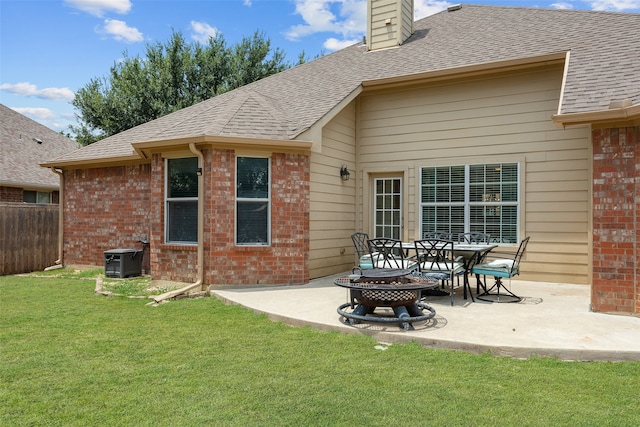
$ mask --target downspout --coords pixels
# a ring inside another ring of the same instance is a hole
[[[203,291],[204,273],[204,267],[203,265],[204,255],[204,180],[203,173],[204,157],[201,151],[196,148],[195,143],[189,143],[190,151],[198,157],[198,212],[197,217],[198,225],[197,234],[198,238],[197,259],[197,273],[196,282],[188,285],[182,288],[151,297],[157,303],[167,299],[172,298],[185,293],[195,288],[200,287]]]
[[[189,144],[190,151],[198,157],[198,168],[197,172],[198,178],[198,217],[197,215],[198,225],[197,234],[198,238],[197,259],[197,280],[193,285],[193,287],[199,286],[203,287],[204,277],[204,205],[205,207],[204,198],[204,177],[203,173],[204,163],[204,156],[202,152],[196,148],[195,142]]]
[[[64,226],[64,200],[63,196],[64,180],[64,175],[62,171],[55,168],[51,167],[51,171],[59,175],[60,182],[59,187],[59,217],[58,244],[58,258],[55,262],[55,265],[45,268],[45,272],[46,271],[52,270],[64,267],[63,258],[63,248]]]

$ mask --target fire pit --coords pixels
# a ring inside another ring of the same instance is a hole
[[[413,273],[409,270],[395,269],[374,269],[365,271],[358,277],[341,277],[334,280],[335,285],[350,289],[351,301],[338,307],[338,313],[345,318],[353,325],[362,321],[366,321],[389,323],[399,323],[401,328],[407,330],[412,328],[412,323],[427,320],[435,316],[435,309],[419,301],[422,291],[438,287],[438,279],[431,277],[425,277]],[[387,316],[377,315],[374,310],[379,307],[391,307],[395,316]],[[350,307],[352,311],[346,311]]]

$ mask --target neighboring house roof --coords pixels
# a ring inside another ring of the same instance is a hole
[[[426,75],[430,73],[453,74],[464,69],[485,65],[489,68],[503,63],[531,58],[567,58],[566,73],[558,114],[582,114],[608,109],[612,101],[630,100],[632,106],[640,105],[640,14],[506,7],[463,5],[460,9],[438,13],[415,22],[413,35],[399,47],[368,52],[360,43],[301,65],[107,138],[58,160],[63,163],[80,163],[110,158],[131,159],[139,157],[131,144],[149,141],[183,140],[199,137],[230,137],[275,140],[292,140],[318,122],[341,102],[370,82]]]
[[[5,106],[0,103],[0,185],[4,186],[54,190],[59,188],[59,177],[50,170],[41,168],[40,163],[54,159],[79,148],[78,143],[52,130]]]

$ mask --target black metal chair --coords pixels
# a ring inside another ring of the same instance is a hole
[[[385,238],[377,238],[368,240],[369,249],[373,265],[373,268],[381,268],[404,269],[412,270],[416,268],[416,264],[415,260],[406,257],[406,253],[400,240]]]
[[[368,244],[369,237],[367,233],[361,232],[356,232],[350,236],[353,242],[357,256],[359,258],[370,253],[369,249]]]
[[[454,306],[454,278],[459,274],[464,272],[464,264],[461,260],[462,256],[454,259],[453,240],[431,239],[424,239],[414,241],[416,253],[416,258],[419,272],[424,275],[429,275],[437,278],[443,280],[443,283],[449,283],[450,289],[451,305]]]
[[[361,232],[355,232],[351,237],[354,244],[355,250],[358,257],[358,265],[361,269],[365,270],[374,268],[374,259],[379,259],[379,254],[371,250],[369,243],[369,237],[367,233]]]
[[[492,276],[495,278],[495,284],[489,289],[477,296],[478,299],[491,302],[520,302],[521,298],[505,287],[502,282],[503,277],[510,279],[520,273],[519,266],[529,241],[530,237],[526,237],[521,242],[516,252],[490,252],[484,262],[474,266],[472,270],[473,274],[479,275]]]

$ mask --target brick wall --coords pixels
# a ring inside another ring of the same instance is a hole
[[[309,159],[306,155],[273,153],[271,162],[272,202],[271,233],[272,245],[265,247],[244,247],[235,245],[235,153],[231,150],[203,150],[205,160],[203,179],[205,188],[204,257],[204,284],[228,285],[237,284],[249,285],[256,284],[303,284],[309,281],[308,253],[309,249]],[[151,244],[152,248],[151,265],[154,278],[193,283],[197,278],[197,246],[164,245],[164,162],[158,154],[152,160],[152,197],[154,201],[152,208]]]
[[[0,186],[0,201],[7,202],[23,202],[23,188]]]
[[[197,279],[197,245],[164,244],[164,161],[160,155],[154,155],[151,164],[65,171],[65,216],[64,247],[66,264],[103,265],[105,250],[120,248],[140,248],[137,240],[146,235],[150,242],[143,267],[155,279],[191,283]],[[235,152],[230,150],[203,150],[205,164],[203,177],[205,189],[204,256],[204,272],[205,284],[227,285],[232,284],[303,284],[309,282],[309,156],[295,154],[272,154],[272,210],[271,247],[239,247],[234,245],[235,205]]]
[[[640,226],[640,127],[631,127],[593,130],[592,135],[594,151],[593,174],[593,264],[592,307],[594,311],[640,314],[640,250],[638,240],[638,230]]]
[[[64,187],[64,264],[93,265],[104,265],[104,251],[112,249],[127,248],[139,249],[141,245],[136,241],[150,234],[150,172],[151,168],[149,164],[65,171]],[[147,252],[143,269],[147,272],[149,256]]]

